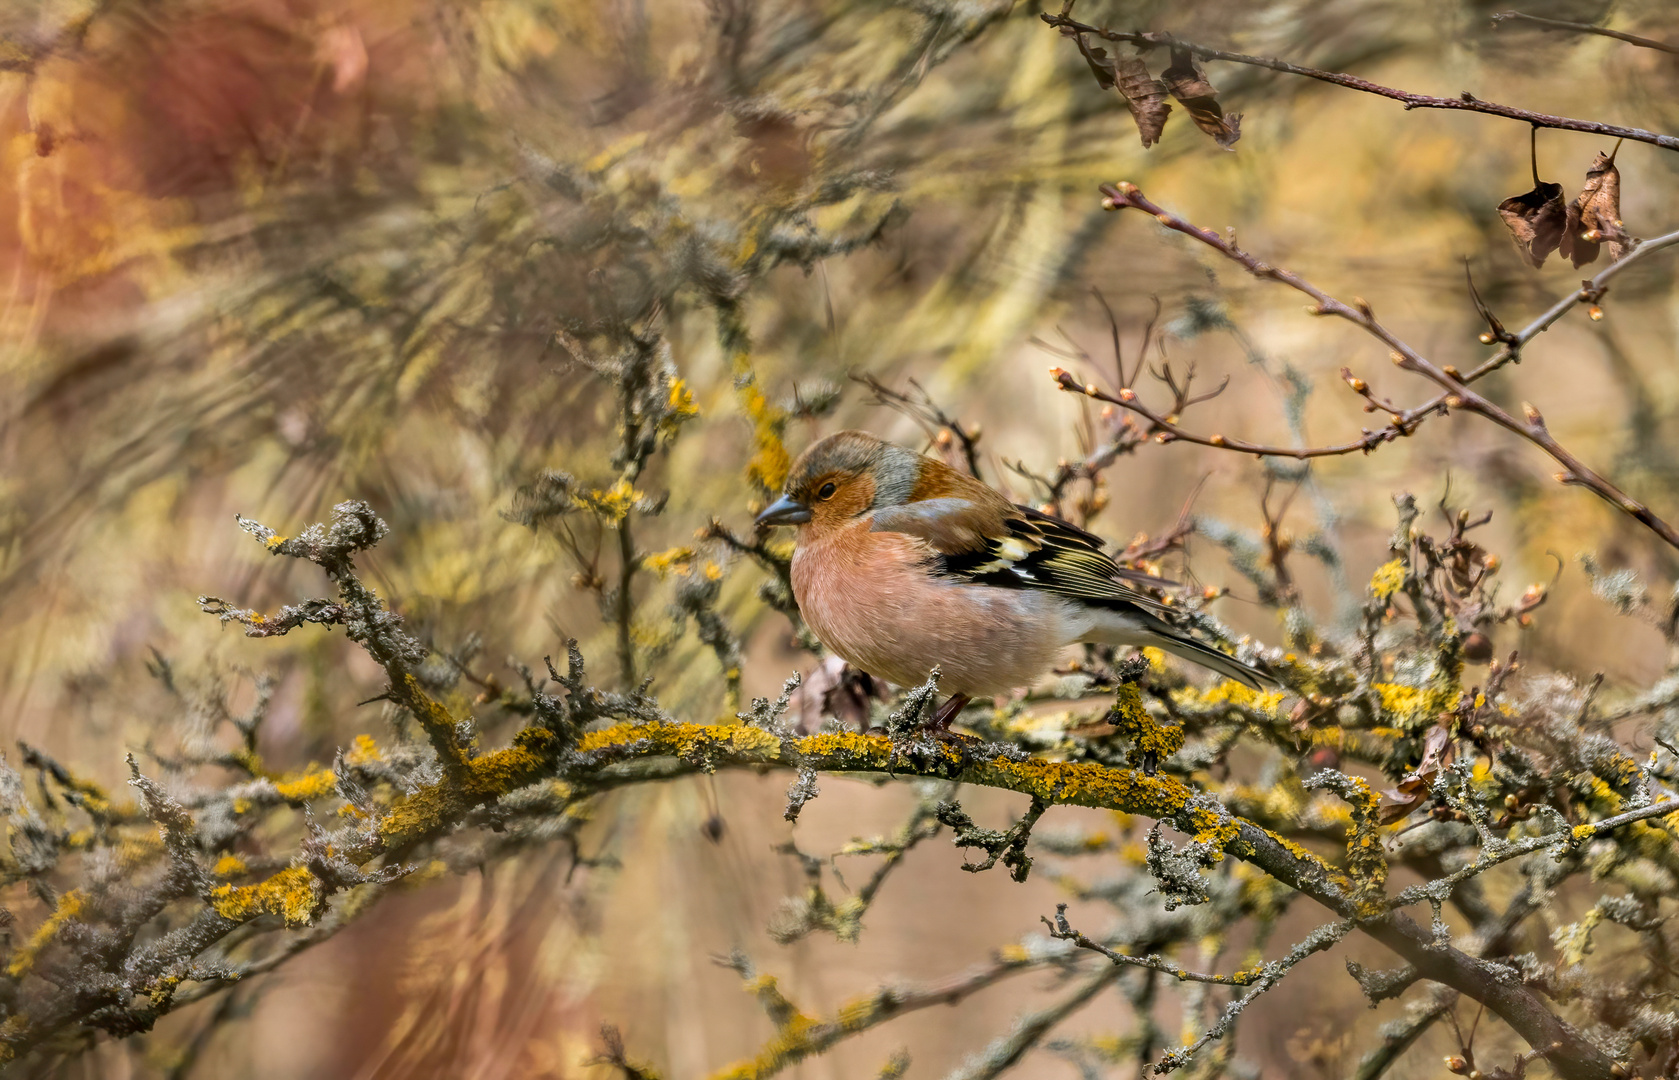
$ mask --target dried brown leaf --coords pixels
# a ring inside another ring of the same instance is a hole
[[[1562,197],[1562,186],[1556,183],[1538,182],[1533,191],[1503,200],[1497,209],[1525,260],[1535,268],[1541,267],[1551,252],[1555,251],[1563,239],[1568,213]]]
[[[1090,68],[1100,87],[1105,90],[1115,88],[1117,79],[1114,60],[1109,57],[1105,49],[1098,47],[1093,47],[1088,44],[1083,34],[1074,34],[1074,39],[1082,55]]]
[[[1231,149],[1240,136],[1241,114],[1225,114],[1217,101],[1217,91],[1210,83],[1191,53],[1182,49],[1172,49],[1172,65],[1163,72],[1161,78],[1171,93],[1189,112],[1196,125],[1213,137],[1223,149]]]
[[[1448,763],[1452,756],[1449,732],[1444,725],[1435,724],[1425,736],[1423,760],[1401,780],[1396,788],[1386,789],[1379,792],[1382,797],[1377,810],[1378,823],[1386,825],[1402,819],[1414,811],[1428,795],[1434,778],[1443,764]]]
[[[1142,144],[1146,149],[1158,141],[1171,109],[1167,96],[1166,84],[1151,77],[1142,59],[1135,57],[1125,57],[1114,60],[1118,86],[1137,122]]]
[[[1609,243],[1611,261],[1621,259],[1627,247],[1620,216],[1620,176],[1612,155],[1599,152],[1588,170],[1585,185],[1568,208],[1560,249],[1577,268],[1596,261],[1602,243]]]

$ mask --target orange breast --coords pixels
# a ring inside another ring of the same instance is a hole
[[[937,666],[941,691],[980,697],[994,695],[1031,683],[1051,667],[1063,649],[1082,635],[1089,620],[1064,600],[1039,591],[966,584],[933,576],[928,566],[935,553],[923,541],[903,534],[868,531],[868,518],[818,535],[803,527],[792,565],[792,585],[803,616],[822,643],[856,667],[901,686],[918,685]]]

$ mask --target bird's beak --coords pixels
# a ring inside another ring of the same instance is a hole
[[[761,529],[769,526],[802,524],[811,520],[812,512],[808,506],[788,495],[783,495],[759,514],[755,521],[755,527]]]

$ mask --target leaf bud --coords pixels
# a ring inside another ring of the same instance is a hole
[[[1455,380],[1461,380],[1461,376],[1459,371],[1454,365],[1446,365],[1441,369],[1446,375]]]
[[[1163,212],[1155,215],[1157,219],[1161,224],[1170,226],[1173,221],[1172,216]]]
[[[1528,401],[1522,403],[1522,408],[1524,415],[1529,423],[1538,426],[1544,426],[1544,421],[1542,415],[1538,409]]]
[[[1223,434],[1212,434],[1208,440],[1210,444],[1216,447],[1223,447],[1227,444]]]
[[[1519,806],[1521,802],[1514,793],[1508,793],[1504,799],[1504,804],[1507,810],[1515,811]]]
[[[1498,339],[1489,331],[1483,331],[1478,336],[1478,340],[1485,345],[1491,345]]]
[[[1390,353],[1390,359],[1395,365],[1402,366],[1406,363],[1406,357],[1399,352],[1394,351]]]
[[[1496,573],[1501,565],[1501,561],[1497,555],[1489,553],[1482,559],[1482,564],[1486,573]]]
[[[1130,387],[1120,389],[1118,396],[1122,402],[1131,402],[1135,400],[1137,395]]]
[[[1114,211],[1120,208],[1120,204],[1116,200],[1111,197],[1104,197],[1101,202],[1102,208],[1107,211]]]
[[[1349,369],[1343,368],[1343,380],[1356,392],[1362,394],[1366,392],[1368,388],[1368,384],[1362,379],[1352,375]]]
[[[1360,296],[1355,296],[1353,302],[1355,307],[1365,319],[1374,319],[1373,310],[1367,300]]]
[[[1087,396],[1096,397],[1099,393],[1099,388],[1093,383],[1085,384],[1084,392]]]
[[[1456,395],[1450,395],[1445,398],[1445,404],[1450,408],[1461,408],[1464,403],[1464,399]]]
[[[1128,196],[1137,194],[1139,190],[1136,185],[1128,181],[1122,181],[1113,186],[1123,194]]]
[[[1603,309],[1599,305],[1593,304],[1588,311],[1588,317],[1595,322],[1601,321],[1604,317]]]
[[[1444,1060],[1445,1066],[1449,1072],[1459,1075],[1465,1075],[1470,1071],[1470,1067],[1463,1057],[1456,1055],[1449,1055]]]

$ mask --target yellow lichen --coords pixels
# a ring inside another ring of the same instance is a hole
[[[1147,711],[1137,684],[1127,683],[1119,687],[1107,719],[1117,732],[1132,739],[1134,751],[1132,757],[1134,763],[1152,758],[1156,765],[1182,748],[1186,736],[1181,726],[1159,724]]]
[[[293,778],[276,781],[275,788],[280,797],[292,802],[305,802],[334,793],[336,786],[336,776],[332,771],[316,766]]]
[[[645,497],[625,479],[621,479],[608,489],[592,489],[583,493],[578,500],[584,508],[592,511],[608,523],[615,523],[625,519],[636,502]]]
[[[661,552],[644,556],[641,565],[662,578],[673,572],[686,573],[695,556],[694,548],[685,546],[677,546]]]
[[[211,892],[210,901],[215,911],[224,918],[238,922],[244,922],[265,914],[279,915],[288,927],[309,926],[325,907],[325,885],[305,867],[290,867],[257,884],[246,886],[222,885]]]
[[[444,706],[429,695],[412,673],[405,673],[400,682],[400,698],[427,731],[434,743],[440,741],[452,745],[456,723],[455,719]]]
[[[46,948],[65,925],[78,916],[85,906],[85,896],[78,890],[70,890],[61,896],[55,909],[22,946],[17,949],[7,967],[8,973],[14,978],[19,978],[28,972],[41,952]]]
[[[736,354],[734,365],[738,375],[746,376],[738,385],[742,407],[752,424],[754,453],[747,466],[747,477],[762,490],[769,493],[779,492],[785,483],[790,469],[791,459],[781,439],[787,417],[785,411],[771,404],[751,376],[749,356],[743,351]]]
[[[1230,704],[1274,715],[1287,694],[1283,691],[1259,691],[1231,680],[1225,680],[1211,686],[1205,691],[1198,691],[1191,687],[1182,688],[1173,694],[1174,700],[1182,706]]]
[[[358,766],[370,764],[382,760],[382,755],[373,739],[365,734],[358,734],[353,741],[350,749],[344,756],[344,761],[346,765]]]
[[[1394,721],[1396,727],[1406,731],[1433,724],[1440,713],[1450,710],[1457,699],[1459,691],[1455,685],[1438,685],[1427,687],[1418,687],[1393,683],[1377,683],[1371,688],[1377,693],[1383,713]]]
[[[670,381],[666,414],[660,421],[661,429],[668,433],[673,432],[678,425],[699,415],[700,411],[691,392],[683,379],[677,378]]]
[[[247,872],[248,867],[245,861],[237,855],[229,853],[223,855],[217,862],[213,870],[214,874],[221,877],[233,877]]]
[[[1407,571],[1404,561],[1396,558],[1378,568],[1372,576],[1369,586],[1372,596],[1380,600],[1386,600],[1397,592],[1403,587]]]

